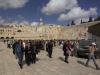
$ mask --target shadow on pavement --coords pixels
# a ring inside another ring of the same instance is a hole
[[[24,61],[23,59],[23,65],[27,64],[25,59]],[[36,62],[40,60],[39,58],[36,58]],[[30,66],[32,63],[33,62],[30,62]]]
[[[62,57],[57,58],[60,59],[62,61],[64,61],[64,58]]]
[[[86,66],[84,62],[78,60],[77,62],[82,65],[85,66]]]
[[[36,61],[39,61],[41,59],[37,58],[36,57]]]
[[[0,52],[4,51],[2,50],[4,49],[0,49]]]
[[[87,67],[85,63],[83,61],[79,61],[79,59],[77,62],[82,65],[86,67]],[[93,69],[96,69],[92,66],[87,66]]]

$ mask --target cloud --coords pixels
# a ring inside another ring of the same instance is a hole
[[[1,15],[0,17],[0,25],[30,25],[35,26],[39,25],[39,22],[30,22],[26,20],[24,20],[24,19],[20,21],[16,20],[11,20],[9,21],[8,19],[4,18],[3,19]],[[23,16],[20,17],[25,18]]]
[[[78,19],[85,18],[85,19],[91,16],[97,15],[97,8],[90,8],[89,10],[85,10],[80,7],[74,7],[74,8],[69,11],[69,12],[65,14],[61,14],[58,19],[59,21],[68,20],[74,20]]]
[[[78,6],[77,1],[78,0],[50,0],[46,5],[45,7],[44,5],[41,11],[47,15],[55,14],[59,13],[64,12],[67,10],[72,9],[74,7]]]
[[[13,21],[8,23],[9,24],[16,25],[20,23],[17,21]]]
[[[20,8],[25,6],[25,4],[30,0],[0,0],[0,8]]]
[[[35,26],[39,25],[39,22],[31,22],[31,24],[29,25]]]
[[[78,0],[51,0],[44,6],[43,7],[41,10],[42,12],[43,13],[47,15],[59,14],[57,15],[59,15],[58,20],[59,21],[64,21],[75,20],[75,23],[79,23],[81,20],[81,18],[84,22],[88,21],[88,19],[91,15],[93,17],[97,15],[97,8],[93,7],[92,7],[87,10],[83,8],[80,7],[78,3]]]
[[[25,20],[24,20],[20,22],[19,21],[19,25],[29,25],[29,22]]]
[[[20,20],[25,20],[25,17],[21,15],[19,15],[16,17]]]
[[[0,15],[0,25],[4,24],[5,23],[5,19],[3,19]]]

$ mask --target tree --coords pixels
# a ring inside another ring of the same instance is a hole
[[[92,22],[93,21],[92,17],[89,17],[89,21],[87,22]]]
[[[96,18],[95,21],[100,21],[100,16]]]
[[[81,20],[81,25],[83,22],[81,18]]]
[[[72,21],[71,25],[75,25],[74,21],[72,19]]]
[[[68,23],[67,26],[70,26]]]

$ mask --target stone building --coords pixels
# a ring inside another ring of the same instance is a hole
[[[37,25],[33,26],[29,25],[13,25],[15,24],[11,25],[5,25],[7,26],[1,25],[0,28],[0,38],[3,39],[21,39],[28,40],[26,39],[33,40],[55,40],[53,39],[58,40],[64,40],[68,39],[70,40],[74,40],[79,39],[77,40],[84,39],[88,39],[89,36],[88,29],[90,26],[100,23],[100,21],[91,22],[85,23],[79,25],[67,26],[56,25],[50,24],[45,24],[41,22],[42,20],[40,22],[41,25]]]
[[[95,41],[99,49],[100,49],[100,23],[96,24],[92,26],[90,26],[88,30],[89,34],[89,39],[91,39]]]

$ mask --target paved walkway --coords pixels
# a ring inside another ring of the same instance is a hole
[[[90,66],[89,68],[88,68],[84,66],[84,64],[86,60],[84,59],[77,58],[73,57],[70,57],[69,60],[70,63],[68,64],[64,62],[63,61],[63,57],[61,49],[57,48],[54,48],[53,57],[54,58],[50,59],[47,57],[47,53],[44,51],[43,51],[38,55],[39,61],[35,64],[31,64],[33,65],[28,66],[25,64],[22,70],[19,67],[17,63],[17,61],[14,56],[11,49],[6,48],[6,44],[5,46],[1,41],[0,44],[0,75],[100,75],[100,70],[95,70],[95,67],[93,63],[91,61]],[[98,59],[97,62],[99,65],[100,67],[100,59]]]

